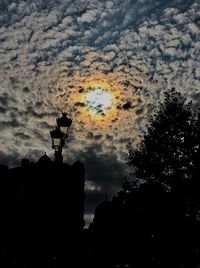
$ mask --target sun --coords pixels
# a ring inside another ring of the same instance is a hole
[[[114,97],[111,92],[108,91],[100,87],[93,87],[95,88],[91,88],[85,95],[84,100],[85,105],[87,106],[92,114],[104,114],[110,109],[111,109],[113,103]]]
[[[119,120],[120,106],[126,96],[124,92],[120,83],[118,83],[115,76],[110,74],[111,75],[97,74],[98,73],[86,77],[82,77],[81,76],[82,80],[77,82],[76,86],[70,89],[70,94],[68,94],[68,105],[78,116],[77,120],[85,125],[92,125],[93,127],[96,125],[108,125],[112,122]]]

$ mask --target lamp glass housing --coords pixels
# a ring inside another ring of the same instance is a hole
[[[66,137],[69,131],[69,127],[65,126],[60,126],[60,130]]]
[[[62,140],[59,138],[52,138],[52,145],[53,149],[60,149],[62,146]]]

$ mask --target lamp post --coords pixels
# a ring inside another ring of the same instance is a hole
[[[62,153],[62,149],[65,143],[65,140],[68,136],[69,129],[72,123],[72,119],[67,117],[67,113],[64,113],[63,112],[62,117],[56,119],[57,124],[56,128],[52,131],[50,131],[50,133],[52,141],[52,147],[55,151],[54,155],[55,157],[55,162],[57,162],[62,163],[63,159]]]
[[[57,118],[56,123],[57,121],[57,126],[58,126],[60,131],[64,134],[64,138],[67,138],[70,127],[72,123],[72,119],[67,117],[67,113],[62,113],[62,117],[61,118]]]

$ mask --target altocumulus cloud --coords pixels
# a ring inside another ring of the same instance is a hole
[[[96,203],[103,199],[105,191],[114,194],[120,186],[120,180],[124,175],[126,169],[123,163],[127,153],[126,145],[129,141],[137,143],[138,138],[146,123],[149,114],[153,112],[162,95],[164,89],[175,87],[198,105],[200,93],[200,58],[199,54],[200,46],[200,0],[181,0],[171,1],[153,0],[117,1],[77,0],[50,1],[28,0],[24,1],[0,0],[0,80],[1,162],[13,165],[22,157],[37,159],[45,150],[52,156],[50,145],[49,130],[53,128],[55,121],[61,110],[65,110],[71,113],[73,117],[73,125],[66,147],[66,159],[73,162],[78,157],[85,162],[87,169],[87,178],[88,214],[92,213]],[[108,125],[104,122],[100,125],[82,120],[80,112],[81,103],[72,102],[85,78],[97,75],[120,86],[120,91],[117,116]],[[96,173],[95,165],[98,169],[98,177]]]

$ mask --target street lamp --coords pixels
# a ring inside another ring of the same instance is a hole
[[[55,130],[51,131],[50,130],[50,134],[52,139],[52,148],[56,150],[58,150],[62,149],[62,148],[64,145],[64,138],[63,140],[64,136],[62,132],[61,132],[58,126],[56,126]]]
[[[56,128],[52,131],[50,131],[50,133],[52,141],[52,147],[55,151],[54,155],[55,157],[55,162],[57,162],[62,163],[63,159],[62,153],[62,149],[65,143],[65,140],[68,136],[69,129],[72,123],[72,119],[67,117],[67,113],[63,113],[61,118],[57,118],[56,123],[57,121],[57,125]]]
[[[67,117],[67,113],[62,113],[62,117],[58,118],[57,118],[56,122],[57,120],[57,124],[60,130],[64,135],[65,138],[67,138],[70,127],[72,123],[72,119]]]

